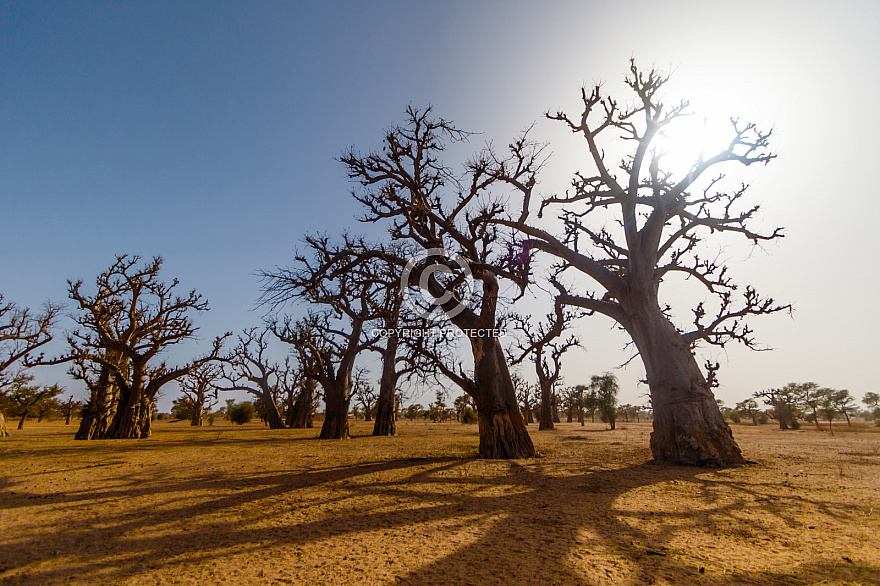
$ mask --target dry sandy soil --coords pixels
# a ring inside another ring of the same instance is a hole
[[[614,432],[599,424],[565,424],[551,433],[529,428],[542,457],[518,461],[486,461],[476,457],[476,426],[402,422],[398,438],[372,438],[368,423],[354,423],[352,441],[313,440],[318,430],[266,430],[260,423],[234,427],[224,422],[195,430],[182,423],[158,423],[150,440],[74,442],[72,428],[59,423],[31,425],[0,443],[0,583],[37,585],[300,584],[520,585],[683,584],[880,584],[880,433],[839,429],[834,436],[811,429],[783,433],[770,426],[734,426],[738,441],[752,464],[736,469],[712,470],[652,465],[647,447],[650,424],[624,423]]]

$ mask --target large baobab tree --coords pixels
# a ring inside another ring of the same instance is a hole
[[[13,303],[5,301],[0,293],[0,393],[8,386],[21,382],[26,375],[16,366],[23,362],[28,363],[40,360],[40,356],[34,356],[34,352],[52,340],[52,331],[62,307],[47,302],[42,313],[35,313],[28,308],[22,308]],[[2,411],[0,411],[0,437],[7,436],[6,424]]]
[[[564,234],[558,237],[530,220],[531,188],[527,185],[513,185],[523,192],[522,207],[502,223],[522,233],[529,248],[549,254],[560,264],[561,272],[557,285],[561,302],[612,318],[629,333],[644,365],[654,407],[654,421],[650,444],[655,460],[692,465],[720,466],[741,464],[745,461],[728,425],[724,422],[711,390],[714,369],[704,376],[693,351],[701,343],[722,346],[733,340],[755,349],[755,341],[745,319],[752,315],[767,314],[791,309],[759,295],[751,285],[741,289],[730,278],[726,265],[707,256],[701,243],[707,236],[728,234],[742,237],[756,244],[782,237],[780,228],[765,233],[752,226],[759,206],[742,206],[746,185],[727,188],[722,174],[714,174],[721,166],[765,164],[775,157],[768,149],[770,133],[732,118],[728,144],[710,156],[697,155],[692,165],[683,169],[666,170],[662,141],[688,113],[688,103],[662,104],[660,92],[668,78],[655,70],[643,72],[632,62],[626,82],[635,95],[632,104],[624,106],[603,93],[601,86],[582,90],[583,110],[575,118],[561,112],[547,115],[583,138],[589,170],[575,174],[570,191],[543,199],[538,215],[559,205]],[[693,310],[693,324],[676,327],[667,304],[660,299],[661,285],[677,275],[690,279],[718,299],[714,305],[699,303]],[[606,147],[630,147],[617,170],[606,159]]]
[[[109,425],[97,436],[92,432],[80,434],[83,439],[120,439],[149,437],[152,408],[160,389],[166,384],[185,376],[206,363],[217,359],[225,336],[215,338],[211,352],[182,366],[171,366],[160,360],[160,354],[169,348],[193,337],[197,330],[189,314],[208,310],[208,304],[194,290],[182,296],[176,294],[177,280],[168,285],[160,281],[159,274],[163,260],[158,256],[139,267],[140,257],[123,255],[118,257],[109,269],[98,276],[95,295],[84,293],[82,281],[68,282],[69,295],[81,311],[75,318],[79,328],[67,335],[71,353],[55,362],[72,361],[79,366],[82,376],[94,375],[89,410],[97,407],[96,394],[105,393],[101,408],[107,412],[91,415],[92,423],[110,419]],[[116,387],[108,393],[107,385]],[[113,410],[112,420],[107,414]]]
[[[524,290],[529,274],[528,252],[507,250],[501,232],[491,220],[502,215],[505,208],[499,188],[507,190],[512,182],[530,190],[541,162],[540,150],[524,139],[511,143],[509,154],[501,159],[488,148],[473,158],[459,175],[439,159],[447,143],[464,139],[468,135],[446,120],[434,118],[431,109],[409,108],[406,113],[406,123],[386,131],[381,149],[363,155],[351,149],[340,159],[348,168],[348,176],[362,187],[353,194],[367,209],[361,221],[387,223],[392,241],[417,247],[421,254],[402,265],[404,284],[412,295],[414,289],[426,292],[430,299],[424,315],[449,320],[469,341],[473,357],[473,384],[464,390],[474,398],[478,413],[481,456],[488,458],[514,458],[534,456],[535,451],[519,410],[504,352],[498,334],[498,314],[500,279],[510,280]]]

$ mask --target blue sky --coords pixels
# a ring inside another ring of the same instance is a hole
[[[870,366],[878,355],[876,293],[880,282],[874,232],[880,205],[875,181],[880,75],[876,62],[880,7],[874,2],[665,2],[448,2],[435,4],[403,2],[0,2],[0,290],[10,300],[29,306],[66,299],[66,279],[90,281],[120,253],[165,256],[165,276],[205,295],[213,311],[198,317],[202,338],[259,324],[257,269],[287,264],[302,233],[357,227],[344,169],[334,158],[352,144],[364,151],[378,144],[382,129],[400,119],[406,104],[433,104],[438,113],[479,134],[472,142],[474,151],[487,139],[503,143],[548,110],[576,110],[579,86],[603,79],[618,94],[629,58],[674,71],[669,94],[689,98],[698,112],[739,116],[773,127],[778,160],[749,175],[753,201],[764,205],[766,225],[786,225],[786,238],[761,252],[731,244],[723,250],[740,280],[756,283],[763,292],[795,305],[795,319],[779,316],[753,321],[759,339],[777,350],[758,354],[737,349],[711,354],[722,361],[720,397],[731,403],[763,388],[808,380],[862,394],[876,389]],[[625,361],[622,336],[600,317],[582,327],[585,350],[565,371],[572,383]],[[535,127],[535,137],[552,142],[543,190],[562,189],[584,153],[560,128],[544,120]],[[624,402],[637,401],[640,366],[622,371]],[[40,372],[45,383],[61,377],[64,369]]]

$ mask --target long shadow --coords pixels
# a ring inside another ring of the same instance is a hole
[[[259,553],[278,546],[305,545],[329,538],[443,522],[473,523],[476,518],[484,528],[478,538],[397,578],[397,583],[421,586],[459,584],[588,584],[583,567],[593,559],[614,560],[604,583],[650,584],[662,578],[669,583],[774,584],[831,570],[823,560],[808,560],[790,572],[745,576],[734,573],[704,575],[699,553],[684,551],[674,545],[677,534],[696,523],[694,509],[646,511],[622,508],[619,500],[633,492],[671,483],[689,483],[696,488],[703,517],[715,523],[740,518],[746,509],[760,510],[789,523],[784,498],[776,496],[779,486],[739,482],[735,471],[710,472],[700,469],[632,464],[615,469],[585,462],[545,464],[540,460],[499,464],[493,471],[481,474],[466,470],[471,460],[449,457],[391,459],[348,466],[319,466],[292,473],[238,473],[226,471],[197,474],[184,480],[166,477],[161,470],[141,470],[116,476],[113,487],[95,491],[64,491],[52,495],[47,504],[65,510],[105,501],[120,503],[149,496],[158,497],[162,507],[124,508],[110,518],[73,521],[62,529],[80,549],[63,553],[70,563],[67,568],[49,564],[59,553],[46,549],[46,534],[11,536],[0,554],[0,581],[6,571],[14,584],[50,584],[64,582],[72,572],[118,583],[143,572],[143,568],[185,567],[235,554]],[[307,504],[328,512],[309,520],[288,519],[287,498],[317,486],[324,492]],[[23,491],[3,499],[3,514],[31,505],[39,495]],[[392,510],[351,509],[345,504],[362,496],[400,505]],[[853,563],[831,569],[850,580],[876,572],[876,568]],[[834,518],[851,519],[854,512],[830,502],[806,501]],[[186,535],[181,521],[213,536],[210,544]],[[31,571],[27,577],[14,578],[15,569],[27,566]],[[13,484],[7,481],[0,485],[6,492]],[[160,527],[171,527],[175,531],[158,533]],[[199,491],[195,501],[189,492]]]

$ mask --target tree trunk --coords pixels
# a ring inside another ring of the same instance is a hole
[[[541,407],[539,421],[539,430],[550,430],[554,429],[553,412],[552,383],[549,381],[541,383]]]
[[[116,399],[119,391],[111,379],[108,367],[102,367],[101,373],[93,389],[90,389],[90,396],[88,404],[84,407],[79,427],[75,435],[75,440],[87,440],[100,439],[104,437],[115,415]]]
[[[572,409],[569,409],[567,413],[567,423],[573,423],[574,413]]]
[[[260,398],[263,404],[265,411],[265,421],[267,422],[270,429],[285,429],[285,425],[275,402],[269,389],[261,389]]]
[[[8,437],[9,435],[6,424],[5,418],[2,412],[0,412],[0,438],[4,437]]]
[[[364,420],[365,422],[369,422],[373,421],[371,411],[371,407],[369,406],[365,406],[364,409]]]
[[[375,422],[372,436],[396,436],[396,422],[395,412],[396,390],[399,375],[396,370],[396,363],[398,344],[398,338],[394,335],[388,335],[386,346],[382,352],[382,373],[380,380]]]
[[[310,378],[305,378],[303,382],[301,391],[297,396],[290,413],[289,427],[294,428],[313,428],[313,412],[314,394],[316,383],[314,379]]]
[[[475,361],[474,377],[475,387],[474,398],[478,414],[480,444],[479,451],[481,457],[491,459],[529,458],[535,456],[535,450],[519,410],[513,385],[500,342],[495,337],[472,337],[471,341]]]
[[[551,404],[552,414],[552,419],[551,419],[553,423],[561,423],[561,418],[559,413],[558,402],[558,398],[556,394],[552,394]]]
[[[144,421],[144,415],[150,416],[149,401],[145,395],[145,381],[146,375],[143,364],[133,364],[131,374],[131,385],[126,384],[117,377],[116,383],[119,388],[119,406],[108,429],[101,439],[139,439],[143,437],[149,437],[149,425],[145,430]]]
[[[376,416],[372,436],[393,436],[397,434],[396,423],[396,419],[394,411],[394,395],[390,399],[384,399],[380,396],[377,402]]]
[[[318,439],[345,439],[350,438],[350,433],[348,421],[348,415],[350,399],[348,395],[348,390],[343,384],[333,385],[328,384],[325,388],[325,419]]]
[[[22,430],[24,426],[25,421],[28,415],[28,411],[26,409],[25,411],[22,415],[20,420],[19,421],[17,429]]]
[[[627,329],[634,341],[645,366],[654,410],[653,430],[650,440],[650,445],[655,461],[667,461],[678,464],[715,467],[744,464],[744,459],[729,427],[722,417],[720,410],[688,344],[664,315],[655,300],[626,304],[621,300],[629,319]]]

